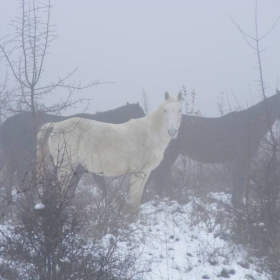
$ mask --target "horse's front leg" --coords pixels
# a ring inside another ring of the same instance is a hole
[[[244,206],[243,197],[244,193],[244,189],[248,174],[249,166],[249,162],[243,159],[242,159],[235,162],[234,161],[233,178],[233,185],[232,196],[231,201],[234,207],[238,209],[242,208]]]
[[[129,201],[131,208],[132,206],[133,211],[137,212],[140,204],[141,199],[145,185],[150,174],[150,172],[135,172],[131,174],[131,183],[129,193]]]

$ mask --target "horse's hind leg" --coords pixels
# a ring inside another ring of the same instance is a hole
[[[12,188],[13,184],[14,172],[13,165],[8,160],[4,166],[1,171],[0,176],[1,197],[0,200],[1,201],[0,206],[0,219],[6,216],[8,207],[12,203],[13,199],[12,194]]]
[[[4,166],[1,172],[1,184],[5,191],[5,199],[8,204],[12,202],[12,191],[14,175],[14,166],[12,162],[10,161],[8,161]]]
[[[1,172],[4,167],[6,163],[5,158],[3,152],[0,152],[0,174]]]
[[[72,175],[70,182],[69,181],[67,192],[69,192],[71,198],[74,194],[77,186],[82,176],[86,171],[86,170],[80,163],[75,169]]]
[[[103,197],[105,197],[107,193],[107,189],[105,181],[105,177],[103,176],[97,175],[93,173],[93,175],[95,182],[101,190],[102,192]]]
[[[243,199],[244,190],[248,168],[248,162],[247,162],[243,160],[239,160],[234,163],[233,176],[233,185],[232,196],[231,201],[233,206],[237,208],[241,208],[244,206]]]

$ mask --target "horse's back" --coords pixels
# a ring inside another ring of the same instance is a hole
[[[102,171],[101,162],[105,162],[109,160],[113,162],[115,157],[121,158],[120,156],[123,152],[120,147],[121,135],[123,135],[126,125],[120,124],[112,124],[104,123],[92,120],[77,118],[72,118],[67,120],[53,124],[53,130],[48,140],[49,149],[52,157],[57,158],[62,157],[61,151],[65,148],[68,155],[71,154],[71,161],[74,165],[80,163],[89,167],[92,166],[91,171],[98,174],[106,171]]]
[[[92,172],[99,174],[104,172],[111,173],[108,171],[113,170],[110,176],[118,175],[121,173],[125,173],[132,169],[136,170],[140,170],[142,165],[149,165],[152,160],[149,151],[156,150],[155,143],[152,142],[146,132],[145,120],[131,120],[126,123],[120,124],[111,124],[99,122],[94,120],[90,120],[77,118],[74,118],[53,124],[53,130],[49,138],[49,146],[52,157],[59,157],[58,149],[63,149],[63,144],[65,144],[67,150],[71,152],[72,157],[71,160],[77,164],[80,163],[92,167]]]
[[[189,116],[184,116],[181,126],[181,133],[179,133],[178,140],[180,143],[182,153],[197,161],[207,163],[218,163],[231,161],[238,157],[243,156],[248,147],[244,144],[247,136],[245,128],[246,124],[241,117],[239,113],[235,112],[222,117],[214,118],[197,117]]]

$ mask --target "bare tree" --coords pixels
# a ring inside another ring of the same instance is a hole
[[[0,83],[0,148],[1,146],[1,127],[3,120],[6,116],[4,107],[6,103],[7,95],[8,97],[7,90],[7,82],[8,76],[7,73],[2,83]]]
[[[0,271],[1,279],[38,279],[42,280],[83,279],[103,280],[132,279],[134,275],[128,272],[138,257],[129,251],[119,251],[120,228],[125,222],[122,207],[125,203],[125,196],[121,199],[122,203],[116,203],[116,195],[109,193],[97,200],[96,207],[91,211],[92,200],[84,199],[82,194],[75,195],[76,185],[72,184],[72,178],[58,176],[59,163],[51,169],[42,162],[43,172],[46,176],[38,180],[36,163],[37,145],[34,145],[32,167],[33,175],[26,183],[26,187],[23,192],[19,191],[13,195],[14,204],[11,208],[11,220],[6,220],[0,230],[0,246],[1,256],[8,266],[0,265]],[[16,29],[16,34],[13,38],[2,43],[0,49],[16,81],[16,86],[9,90],[9,95],[5,108],[13,112],[28,111],[32,113],[33,128],[32,133],[34,143],[37,143],[38,112],[48,112],[56,114],[67,107],[76,104],[70,100],[73,92],[84,88],[80,84],[66,83],[74,71],[63,78],[54,83],[42,85],[43,68],[50,44],[56,38],[53,27],[50,23],[50,15],[51,7],[50,2],[45,4],[34,0],[30,2],[22,0],[21,16],[14,21],[13,25]],[[59,102],[47,108],[44,104],[44,98],[46,94],[53,94],[58,87],[69,91],[68,99],[64,102]],[[103,246],[96,237],[85,234],[90,225],[94,232],[110,235],[108,246]],[[95,214],[90,217],[91,213]],[[88,197],[92,197],[92,193]]]
[[[139,270],[131,274],[131,269],[134,265],[139,253],[131,252],[119,249],[119,243],[131,233],[123,234],[125,228],[128,223],[124,216],[123,209],[128,191],[121,192],[122,179],[112,191],[98,196],[90,190],[86,190],[76,193],[71,184],[71,178],[59,175],[59,170],[64,161],[58,162],[50,168],[46,161],[42,161],[42,167],[46,175],[42,179],[35,195],[33,190],[29,188],[30,195],[17,194],[15,198],[17,203],[17,208],[13,217],[13,222],[0,229],[0,244],[1,256],[10,267],[10,270],[0,268],[0,274],[5,280],[7,275],[13,274],[14,279],[66,280],[71,279],[113,280],[122,279],[133,279],[136,274],[141,274]],[[98,241],[106,235],[105,241]],[[60,152],[65,153],[62,146]],[[40,202],[36,201],[39,197]]]
[[[265,49],[261,48],[261,41],[265,39],[271,32],[275,27],[280,19],[280,16],[279,16],[269,30],[268,30],[262,35],[259,34],[258,17],[258,10],[257,12],[258,7],[258,3],[256,0],[255,5],[255,35],[252,35],[244,31],[240,26],[236,24],[236,23],[231,16],[231,19],[235,26],[236,26],[247,43],[254,51],[257,57],[257,68],[259,71],[259,79],[258,81],[263,100],[265,100],[267,95],[266,92],[267,87],[265,84],[264,77],[261,54]],[[269,122],[270,116],[269,110],[267,105],[266,103],[265,110],[266,116]],[[273,140],[273,132],[271,127],[270,132],[270,133]]]
[[[67,81],[77,69],[71,72],[64,77],[48,84],[43,85],[44,68],[44,64],[49,51],[51,42],[57,38],[54,27],[50,21],[52,7],[49,0],[45,3],[38,1],[30,1],[22,0],[20,9],[22,14],[10,23],[15,28],[15,34],[12,38],[4,37],[0,46],[0,50],[5,59],[15,81],[15,86],[11,88],[6,96],[5,109],[15,113],[24,111],[28,111],[32,113],[32,130],[31,132],[34,144],[32,152],[33,158],[31,163],[32,177],[36,179],[36,154],[37,132],[39,127],[37,113],[40,112],[46,112],[54,114],[60,114],[61,110],[65,109],[76,104],[79,100],[73,101],[71,98],[74,92],[88,87],[98,83],[95,82],[82,87],[82,85]],[[68,91],[68,96],[65,101],[59,101],[50,106],[45,106],[45,97],[50,94],[54,94],[57,89],[62,89]]]
[[[200,110],[195,110],[196,104],[196,97],[197,95],[195,90],[194,89],[189,93],[186,88],[187,87],[183,86],[182,87],[181,91],[184,98],[185,108],[185,114],[189,115],[200,116],[201,114]]]
[[[144,110],[145,114],[148,115],[150,110],[150,105],[148,95],[147,95],[145,90],[142,87],[142,103]]]
[[[273,279],[279,279],[280,273],[279,267],[280,251],[279,235],[280,227],[279,219],[280,201],[280,172],[279,174],[280,163],[279,142],[280,144],[279,129],[279,122],[275,122],[277,123],[271,126],[268,133],[265,138],[261,141],[258,154],[251,162],[247,176],[246,185],[246,208],[237,210],[227,205],[225,207],[225,215],[229,215],[231,223],[231,234],[234,239],[253,249],[256,255],[263,257],[263,269],[266,269]],[[261,46],[261,42],[269,35],[279,21],[280,17],[278,18],[269,30],[262,35],[259,32],[257,6],[256,0],[255,11],[255,34],[253,35],[247,33],[231,18],[237,28],[250,47],[253,49],[257,59],[257,68],[259,72],[259,78],[258,82],[262,98],[265,102],[264,115],[265,120],[270,123],[271,113],[266,101],[267,93],[267,87],[264,78],[264,72],[261,55],[264,50]],[[276,94],[280,94],[278,90]]]

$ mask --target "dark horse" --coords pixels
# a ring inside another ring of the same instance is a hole
[[[278,90],[276,94],[245,110],[230,113],[221,117],[211,118],[183,115],[182,121],[177,139],[171,141],[164,154],[164,158],[160,165],[151,173],[151,180],[154,180],[157,189],[157,193],[161,195],[169,172],[175,161],[180,154],[184,155],[198,162],[205,163],[220,163],[233,162],[233,182],[232,201],[233,205],[238,206],[242,203],[243,191],[250,160],[256,154],[258,150],[261,138],[264,137],[276,120],[280,118],[280,93]]]
[[[4,169],[5,177],[7,181],[6,188],[6,195],[10,195],[14,176],[16,172],[17,176],[18,184],[21,185],[26,175],[30,169],[30,165],[32,158],[32,152],[35,144],[32,135],[32,116],[30,112],[22,112],[5,120],[2,126],[2,135],[1,139],[2,147],[2,157],[0,165],[0,170]],[[139,103],[133,104],[126,103],[127,105],[111,110],[94,114],[79,114],[68,116],[59,116],[43,113],[37,113],[36,119],[37,123],[37,132],[43,124],[51,122],[57,122],[74,117],[77,117],[95,120],[100,122],[113,123],[117,124],[126,122],[131,119],[141,118],[141,117],[145,116],[144,112]]]

